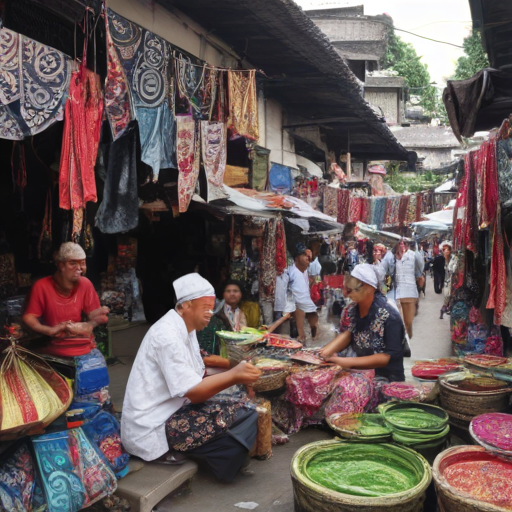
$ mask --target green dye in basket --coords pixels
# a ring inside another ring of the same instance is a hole
[[[423,429],[424,428],[442,428],[446,421],[438,416],[419,408],[405,408],[403,409],[397,409],[386,412],[385,415],[386,419],[391,423],[399,427]]]
[[[400,493],[408,490],[420,483],[422,474],[418,461],[414,461],[415,455],[404,452],[398,452],[381,445],[351,445],[350,448],[334,449],[321,452],[314,456],[307,464],[307,472],[310,479],[322,486],[334,491],[351,495],[369,497],[378,497]]]

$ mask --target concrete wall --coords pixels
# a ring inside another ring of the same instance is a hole
[[[444,164],[449,163],[452,159],[452,148],[419,148],[407,147],[407,150],[413,151],[417,152],[419,158],[424,157],[423,166],[426,169],[433,169],[441,167],[443,163]]]
[[[286,130],[283,130],[283,121],[285,117],[282,107],[278,102],[272,99],[266,99],[264,102],[264,109],[259,109],[264,111],[264,119],[260,118],[260,125],[264,123],[265,139],[260,136],[259,144],[271,150],[269,161],[293,167],[297,167],[294,143],[293,139]]]
[[[375,88],[369,88],[365,87],[364,96],[366,101],[375,106],[379,107],[383,110],[387,124],[397,124],[401,122],[401,117],[399,95],[399,89]]]

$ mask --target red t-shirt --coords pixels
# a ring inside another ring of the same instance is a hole
[[[83,313],[87,315],[94,310],[100,307],[99,298],[90,280],[84,277],[80,277],[78,283],[68,298],[58,293],[54,279],[50,276],[39,280],[33,285],[25,313],[36,315],[44,325],[52,327],[61,322],[69,321],[76,322],[81,322]],[[92,337],[89,339],[85,338],[63,339],[53,339],[49,346],[45,348],[45,352],[54,355],[70,357],[87,354],[96,346]]]

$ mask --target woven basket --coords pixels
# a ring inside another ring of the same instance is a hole
[[[422,476],[418,485],[405,492],[379,497],[365,497],[345,494],[331,490],[319,485],[310,479],[304,470],[308,461],[321,450],[328,450],[335,446],[354,446],[349,443],[341,443],[337,441],[321,441],[303,446],[295,454],[291,463],[291,474],[294,493],[295,512],[396,512],[422,512],[425,493],[431,481],[431,471],[428,462],[421,456],[412,450],[392,444],[385,444],[379,445],[401,453],[409,455],[413,454],[417,460],[417,467]]]
[[[282,388],[285,384],[289,372],[290,371],[286,370],[275,371],[264,373],[253,385],[254,391],[258,392],[262,392],[271,391]]]
[[[452,412],[473,417],[482,414],[492,412],[502,412],[507,410],[510,396],[512,393],[512,389],[509,387],[503,389],[491,391],[469,391],[457,389],[442,379],[440,379],[440,400],[443,408]]]
[[[472,415],[467,415],[459,413],[454,412],[449,410],[446,410],[449,416],[449,423],[453,426],[464,430],[469,432],[469,425],[474,416]]]
[[[460,446],[446,450],[437,456],[434,462],[433,469],[433,474],[439,507],[442,512],[510,512],[510,508],[505,508],[480,501],[464,495],[447,484],[442,474],[454,459],[461,460],[465,458],[471,458],[476,453],[488,455],[490,459],[496,459],[491,455],[486,453],[483,447],[477,446]]]

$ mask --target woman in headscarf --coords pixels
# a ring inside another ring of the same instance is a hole
[[[336,364],[344,368],[357,369],[375,369],[375,374],[386,378],[390,381],[404,381],[403,346],[405,339],[405,330],[403,322],[397,309],[387,301],[378,289],[378,277],[372,264],[362,264],[355,267],[351,274],[346,280],[345,289],[348,296],[353,302],[344,310],[341,327],[344,331],[331,342],[323,348],[320,354],[323,359]],[[356,353],[357,357],[338,357],[337,354],[349,347]]]

